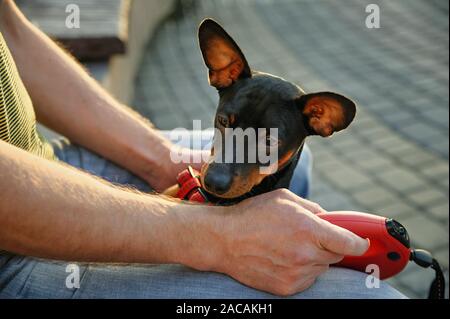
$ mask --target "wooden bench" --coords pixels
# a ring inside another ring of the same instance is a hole
[[[124,103],[131,103],[134,93],[134,79],[146,45],[159,23],[173,11],[177,0],[32,0],[15,0],[29,20],[50,36],[67,48],[75,57],[86,65],[94,77],[98,80],[117,98]],[[65,21],[71,12],[66,12],[67,5],[77,5],[80,11],[80,28],[68,28]]]
[[[91,74],[120,101],[126,104],[131,103],[134,95],[134,81],[146,46],[160,22],[173,12],[177,0],[32,0],[16,0],[17,4],[30,21],[69,50],[74,56],[86,66]],[[67,28],[66,23],[67,18],[73,11],[65,12],[68,5],[77,5],[80,13],[80,28]],[[44,134],[54,136],[44,129]]]
[[[56,0],[18,0],[17,4],[30,21],[65,47],[80,61],[104,61],[117,54],[124,54],[126,50],[127,39],[128,35],[128,20],[131,0]],[[72,11],[66,12],[69,5],[75,5],[79,8],[80,16],[80,28],[70,28],[66,26],[66,20]]]

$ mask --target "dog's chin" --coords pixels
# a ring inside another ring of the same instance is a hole
[[[204,188],[208,193],[218,198],[225,199],[233,199],[238,198],[244,195],[249,192],[253,188],[249,188],[244,190],[235,190],[222,194],[218,194],[208,190],[207,188]]]

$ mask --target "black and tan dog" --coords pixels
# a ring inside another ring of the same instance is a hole
[[[278,128],[278,137],[266,136],[264,144],[246,145],[245,149],[252,147],[277,148],[278,155],[277,164],[278,169],[272,174],[263,174],[260,169],[262,164],[258,161],[241,163],[223,162],[225,146],[218,151],[213,146],[210,160],[202,167],[201,178],[203,189],[218,202],[236,201],[278,188],[287,188],[303,147],[306,137],[313,135],[327,137],[338,131],[347,128],[354,118],[356,111],[356,105],[345,96],[330,92],[307,94],[298,86],[279,77],[252,70],[241,50],[235,42],[217,22],[206,18],[199,27],[199,44],[206,65],[209,71],[209,83],[218,89],[219,103],[215,119],[215,128],[225,136],[225,128],[237,129],[257,128]],[[229,150],[236,153],[237,149]]]

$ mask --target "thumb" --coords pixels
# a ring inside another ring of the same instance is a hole
[[[349,231],[343,228],[330,223],[324,220],[320,220],[320,224],[319,228],[317,232],[317,238],[321,247],[326,250],[330,251],[334,253],[346,256],[360,256],[364,254],[367,250],[369,248],[370,242],[368,239],[364,239]]]

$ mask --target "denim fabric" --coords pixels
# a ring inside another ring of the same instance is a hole
[[[108,298],[132,299],[155,298],[185,299],[236,298],[249,298],[256,299],[275,298],[275,296],[245,286],[225,275],[209,272],[199,272],[180,265],[121,265],[99,264],[78,264],[80,268],[80,289],[67,288],[66,283],[67,273],[66,268],[69,263],[8,255],[0,256],[3,264],[0,269],[0,298],[54,298],[58,299],[77,298]],[[318,278],[317,282],[310,289],[290,297],[295,299],[320,298],[366,299],[379,298],[404,298],[404,296],[382,281],[380,288],[367,289],[365,285],[366,275],[355,271],[339,268],[331,268],[328,272]]]
[[[211,272],[199,272],[180,265],[93,264],[77,263],[80,271],[80,288],[69,288],[65,285],[68,274],[66,267],[72,263],[20,256],[0,251],[0,298],[140,298],[258,298],[275,298],[275,296],[245,286],[225,275]],[[403,298],[406,297],[382,281],[379,288],[368,289],[365,284],[368,275],[347,269],[331,268],[328,272],[319,277],[317,282],[309,289],[290,298]],[[55,154],[62,161],[118,184],[133,186],[143,191],[152,190],[145,182],[116,165],[89,151],[63,140],[54,143]],[[308,195],[312,159],[309,149],[305,148],[302,158],[294,174],[291,189],[296,193],[304,196]]]

